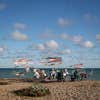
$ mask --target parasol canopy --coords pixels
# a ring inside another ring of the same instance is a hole
[[[82,63],[80,64],[74,64],[73,67],[77,69],[78,69],[82,68],[83,64]]]
[[[46,57],[48,58],[44,58],[41,62],[41,64],[43,64],[47,66],[55,66],[61,64],[62,64],[62,58],[60,57]]]
[[[26,58],[19,58],[21,59],[17,59],[14,63],[16,66],[21,65],[25,65],[31,62],[31,60]]]

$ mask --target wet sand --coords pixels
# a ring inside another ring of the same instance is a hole
[[[6,82],[9,84],[4,85],[0,85],[0,100],[100,100],[100,81],[86,81],[70,82],[62,82],[46,83],[39,83],[42,85],[48,87],[51,93],[52,94],[42,97],[32,97],[22,96],[18,96],[12,93],[12,91],[24,88],[26,88],[32,85],[34,83],[32,82],[24,82],[21,80],[13,79],[15,80],[9,79],[0,79],[1,84],[2,82]]]

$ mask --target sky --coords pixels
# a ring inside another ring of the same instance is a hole
[[[33,62],[38,62],[37,65],[35,64],[32,66],[39,67],[47,67],[49,66],[40,65],[39,62],[42,59],[49,56],[54,57],[62,57],[62,61],[63,63],[58,67],[67,67],[76,64],[82,63],[85,68],[91,67],[94,68],[100,68],[100,8],[99,3],[100,5],[100,0],[0,0],[0,68],[5,68],[14,67],[14,61],[17,59],[21,58],[25,58],[32,59]]]

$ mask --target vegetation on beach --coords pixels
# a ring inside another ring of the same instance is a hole
[[[8,85],[10,83],[6,82],[0,82],[0,85]]]
[[[26,96],[39,97],[44,96],[50,94],[50,92],[48,88],[43,86],[39,84],[35,84],[35,83],[30,87],[26,88],[14,91],[13,91],[16,95],[21,96]]]

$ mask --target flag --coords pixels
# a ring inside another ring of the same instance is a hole
[[[74,64],[73,67],[76,68],[80,68],[84,65],[82,64]]]
[[[46,58],[48,62],[48,63],[57,62],[62,62],[62,58],[60,57],[50,57]]]
[[[56,66],[60,64],[62,64],[62,58],[60,57],[48,57],[44,59],[39,63],[41,63],[47,66]]]

